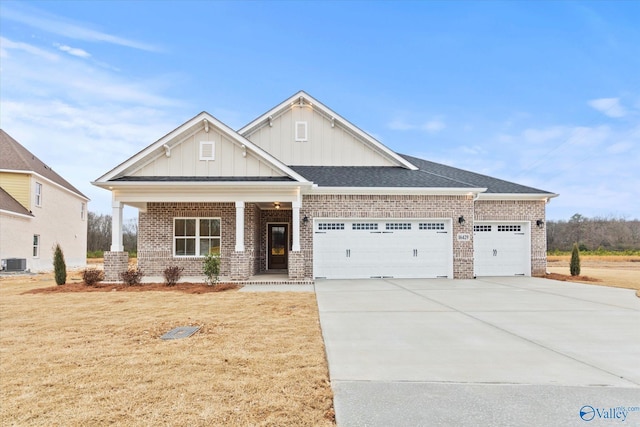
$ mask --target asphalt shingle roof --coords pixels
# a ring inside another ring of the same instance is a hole
[[[33,216],[31,212],[28,210],[14,198],[8,193],[0,187],[0,210],[2,210],[24,215]]]
[[[87,198],[81,192],[58,174],[4,131],[0,128],[0,169],[30,172],[36,173],[52,181],[81,196]]]
[[[410,156],[399,154],[404,158],[416,166],[420,170],[410,170],[399,167],[361,167],[339,166],[289,166],[296,172],[321,187],[372,187],[425,188],[487,188],[486,193],[513,194],[553,194],[546,191],[468,171],[436,163]]]

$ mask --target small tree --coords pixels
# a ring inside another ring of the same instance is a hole
[[[580,265],[580,254],[579,249],[577,243],[573,245],[573,248],[570,263],[570,272],[571,276],[576,276],[580,275],[581,268]]]
[[[67,275],[66,270],[66,264],[64,258],[63,252],[59,244],[56,244],[54,251],[54,268],[55,280],[58,285],[62,285],[66,283],[66,279]]]
[[[208,285],[213,285],[217,284],[219,280],[220,266],[220,258],[218,254],[213,253],[209,253],[204,259],[203,268],[204,273],[207,279]]]

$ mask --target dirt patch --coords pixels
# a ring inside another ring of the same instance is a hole
[[[37,288],[28,290],[23,294],[47,294],[66,293],[89,292],[146,292],[150,291],[159,292],[173,291],[191,294],[201,294],[237,290],[243,286],[231,283],[223,283],[212,286],[200,283],[190,283],[186,282],[170,286],[163,283],[145,283],[140,285],[110,284],[101,284],[89,286],[84,283],[69,283],[64,285],[41,288]]]
[[[550,273],[544,276],[544,277],[548,279],[556,280],[560,281],[581,282],[601,282],[603,280],[587,276],[575,276],[567,275],[556,273]]]

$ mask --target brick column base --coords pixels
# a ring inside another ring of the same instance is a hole
[[[288,255],[288,267],[289,279],[294,280],[300,280],[304,279],[305,268],[304,259],[304,253],[301,251],[291,251]]]
[[[251,274],[252,268],[252,260],[250,256],[247,252],[232,252],[230,259],[230,276],[231,280],[238,281],[248,280]]]
[[[105,281],[114,282],[121,282],[120,273],[127,271],[128,267],[128,262],[129,258],[127,252],[115,251],[108,251],[104,253],[104,263]]]

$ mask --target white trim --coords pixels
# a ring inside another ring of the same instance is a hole
[[[6,210],[0,209],[0,214],[5,214],[30,219],[34,218],[34,216],[30,215],[23,214]]]
[[[33,235],[34,241],[32,247],[32,258],[40,258],[41,237],[41,235],[39,234],[35,234]],[[33,252],[34,248],[37,252],[34,256]],[[37,236],[37,245],[35,241]]]
[[[300,107],[301,101],[304,106],[309,106],[325,115],[335,126],[336,122],[364,140],[379,152],[387,157],[399,166],[412,170],[420,169],[387,147],[367,133],[363,131],[338,114],[303,91],[300,91],[268,111],[239,130],[238,133],[246,137],[255,132],[257,128],[264,126],[268,126],[270,117],[274,118],[282,112],[294,107]]]
[[[97,179],[91,184],[106,183],[112,179],[125,175],[129,169],[135,167],[140,162],[145,161],[147,157],[164,155],[165,151],[164,146],[185,132],[196,126],[200,129],[204,129],[204,125],[205,119],[209,126],[214,125],[231,140],[240,146],[244,145],[247,150],[252,152],[260,159],[284,175],[289,176],[295,180],[301,182],[308,182],[305,178],[298,174],[290,168],[236,132],[228,126],[206,112],[202,112],[193,118],[164,136]]]
[[[40,182],[36,180],[35,182],[34,189],[34,206],[37,207],[42,207],[43,201],[43,184]]]
[[[438,188],[434,187],[430,188],[420,187],[315,187],[304,194],[319,194],[323,195],[340,194],[370,194],[393,195],[463,195],[473,196],[486,190],[486,188]]]
[[[478,195],[477,200],[542,200],[547,201],[552,198],[558,197],[558,194],[550,193],[483,193]]]

